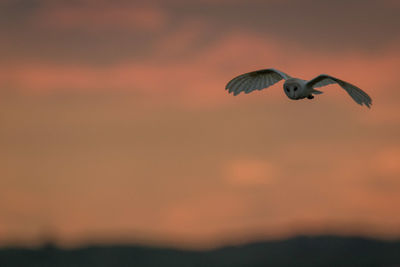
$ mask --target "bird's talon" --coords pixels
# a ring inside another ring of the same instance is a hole
[[[310,95],[306,97],[309,99],[313,99],[315,97],[311,95]]]

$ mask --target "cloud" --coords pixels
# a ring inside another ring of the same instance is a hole
[[[392,34],[399,25],[396,13],[398,10],[393,5],[372,0],[364,1],[357,0],[345,1],[336,1],[334,5],[328,0],[320,1],[304,0],[300,1],[234,1],[224,5],[217,5],[201,1],[191,2],[187,4],[178,4],[172,5],[176,8],[175,15],[182,19],[189,17],[205,17],[215,25],[213,30],[217,36],[228,31],[245,28],[249,31],[257,32],[257,34],[274,38],[286,43],[294,43],[298,46],[311,47],[315,50],[329,51],[334,50],[340,51],[347,50],[365,50],[370,51],[380,47],[388,42],[399,39]]]
[[[222,230],[224,233],[227,229],[223,230],[226,227],[231,228],[241,223],[238,219],[244,216],[249,208],[247,201],[243,198],[234,194],[223,192],[210,192],[200,197],[189,199],[185,202],[177,203],[165,210],[164,218],[161,222],[162,226],[170,231],[173,229],[174,233],[187,239],[194,236],[204,241],[214,235],[220,235]]]
[[[399,166],[400,158],[400,148],[398,147],[387,147],[389,148],[385,148],[378,152],[374,159],[371,163],[376,169],[379,175],[384,176],[395,176],[399,177],[400,175],[400,164]]]
[[[316,102],[306,103],[269,101],[267,97],[258,101],[239,101],[231,105],[219,105],[211,109],[188,109],[176,104],[168,106],[143,108],[141,98],[128,94],[105,94],[39,95],[13,95],[1,99],[4,115],[2,121],[0,161],[1,179],[0,193],[1,203],[18,216],[16,220],[34,221],[32,227],[14,223],[8,211],[2,227],[9,237],[18,236],[35,239],[51,226],[60,242],[78,244],[92,237],[104,238],[104,242],[139,237],[145,240],[166,240],[180,244],[213,245],[227,237],[248,236],[255,237],[268,236],[281,237],[283,233],[309,233],[328,225],[339,225],[337,230],[347,231],[350,224],[359,222],[376,223],[381,235],[398,235],[396,228],[388,228],[400,219],[395,213],[399,199],[398,188],[394,182],[396,177],[384,176],[374,157],[382,150],[398,146],[398,136],[388,137],[387,128],[357,122],[357,109],[351,105],[339,107],[335,102],[326,105]],[[396,152],[383,152],[383,160],[389,155]]]
[[[381,231],[377,234],[398,235],[398,228],[390,227],[400,221],[395,204],[399,202],[398,170],[398,96],[399,42],[393,33],[397,26],[398,11],[392,6],[371,1],[339,1],[334,5],[329,1],[222,1],[216,4],[209,1],[156,1],[143,5],[129,1],[10,1],[2,6],[0,45],[2,60],[0,64],[0,100],[4,113],[0,135],[0,170],[3,175],[0,181],[1,233],[35,239],[49,224],[63,240],[84,240],[86,235],[111,237],[117,233],[154,239],[166,237],[169,241],[210,240],[223,233],[261,234],[292,232],[308,224],[308,232],[335,223],[342,232],[358,222],[374,223]],[[228,80],[241,73],[272,66],[300,78],[309,79],[321,73],[328,73],[358,85],[372,96],[374,104],[370,111],[355,105],[345,91],[334,85],[324,88],[325,93],[312,101],[290,101],[282,93],[281,83],[265,90],[235,97],[226,93],[224,86]]]
[[[3,38],[7,41],[0,44],[3,61],[30,60],[40,60],[48,62],[100,64],[142,59],[153,55],[155,49],[171,37],[169,44],[176,43],[175,52],[180,47],[184,47],[183,51],[190,50],[193,55],[202,45],[209,45],[225,36],[242,33],[275,42],[293,52],[309,50],[313,53],[328,54],[334,52],[342,52],[356,53],[360,51],[377,56],[391,43],[397,45],[399,40],[394,33],[399,26],[397,10],[390,2],[364,1],[355,0],[347,1],[337,1],[334,6],[328,1],[225,1],[217,3],[206,1],[152,1],[145,4],[134,1],[49,1],[39,0],[33,1],[6,1],[0,12],[0,25]],[[192,35],[196,43],[185,43],[190,47],[177,43],[185,36],[177,37],[178,33],[189,26],[193,25],[193,33],[185,32],[186,36]],[[197,28],[203,27],[201,35],[194,36],[199,32]],[[266,52],[262,51],[258,56]]]
[[[37,26],[43,30],[47,29],[47,31],[51,30],[66,31],[71,30],[89,32],[123,31],[159,31],[166,25],[168,18],[165,10],[153,5],[133,5],[129,4],[115,5],[96,3],[78,5],[74,4],[70,5],[62,4],[45,6],[37,11],[32,19]]]
[[[291,51],[290,47],[268,38],[262,38],[256,35],[242,32],[227,35],[216,41],[193,50],[198,36],[204,34],[206,28],[205,24],[194,22],[179,29],[169,38],[163,39],[154,49],[153,55],[136,61],[130,60],[108,64],[89,64],[85,62],[76,62],[71,64],[37,61],[17,61],[0,67],[4,75],[0,77],[0,83],[7,87],[13,88],[22,92],[82,92],[131,91],[146,95],[153,96],[157,99],[164,97],[171,98],[187,103],[188,99],[207,105],[207,102],[224,103],[228,97],[224,91],[224,86],[228,80],[241,73],[262,68],[275,67],[297,77],[311,78],[321,73],[327,73],[356,84],[368,92],[374,99],[379,96],[385,97],[395,91],[394,86],[396,82],[396,71],[400,66],[400,61],[396,59],[397,49],[391,49],[376,56],[362,53],[337,53],[327,54],[308,51]],[[324,97],[330,94],[338,95],[342,98],[347,97],[346,93],[337,86],[326,87]],[[279,85],[275,85],[273,90],[264,90],[263,94],[278,94]],[[174,49],[174,42],[180,43]]]
[[[233,185],[242,186],[250,186],[267,185],[271,183],[276,179],[278,174],[276,165],[264,160],[244,159],[228,161],[223,167],[223,176],[225,180],[229,183]]]

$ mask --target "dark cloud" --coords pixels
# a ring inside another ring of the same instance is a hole
[[[187,18],[195,16],[206,18],[213,22],[214,29],[219,34],[237,29],[244,29],[265,36],[271,36],[295,43],[314,46],[321,45],[327,48],[346,49],[350,47],[361,49],[369,49],[384,45],[388,42],[399,39],[398,30],[400,26],[399,8],[388,2],[369,0],[365,1],[355,0],[346,1],[342,0],[333,2],[328,0],[320,1],[305,0],[301,1],[245,1],[232,4],[216,5],[197,2],[184,5],[176,5],[171,9],[183,21]]]
[[[167,18],[163,21],[163,27],[151,29],[142,28],[131,25],[118,24],[111,21],[99,23],[92,22],[72,27],[63,27],[57,19],[57,13],[51,16],[50,12],[56,12],[65,9],[70,9],[74,12],[79,11],[81,15],[87,12],[101,16],[113,9],[132,10],[132,18],[138,15],[133,11],[144,4],[134,1],[61,1],[55,2],[43,0],[29,1],[4,1],[0,12],[1,54],[3,60],[25,59],[70,62],[107,63],[124,60],[139,60],[151,56],[159,43],[166,39],[192,20],[204,22],[206,30],[201,33],[200,41],[188,49],[193,55],[202,47],[212,44],[226,34],[245,31],[257,36],[284,42],[289,46],[304,49],[330,51],[370,51],[378,50],[388,44],[399,40],[398,30],[400,26],[399,7],[388,1],[361,0],[317,1],[306,0],[300,1],[223,1],[216,3],[212,1],[150,1],[147,6],[164,11]]]

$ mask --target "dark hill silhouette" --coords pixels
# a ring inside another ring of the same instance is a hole
[[[118,245],[110,246],[96,246],[67,250],[48,245],[38,249],[6,248],[0,249],[0,267],[11,267],[68,267],[115,267],[166,267],[170,266],[177,267],[240,267],[283,266],[386,266],[394,267],[400,265],[400,241],[383,241],[354,237],[318,236],[320,237],[298,237],[286,240],[261,242],[237,246],[233,246],[207,251],[194,251],[173,249]]]

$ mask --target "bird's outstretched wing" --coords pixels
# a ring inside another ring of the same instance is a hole
[[[320,87],[331,84],[336,83],[340,85],[343,89],[345,89],[355,102],[361,105],[366,105],[369,109],[372,104],[372,100],[370,96],[359,88],[349,83],[331,76],[325,74],[321,74],[308,82],[307,84],[313,88]]]
[[[283,79],[288,79],[292,77],[282,72],[275,69],[269,68],[271,69],[265,69],[251,72],[243,74],[234,78],[227,84],[225,89],[232,93],[236,95],[242,92],[249,93],[255,90],[260,90],[268,87],[278,82]]]

